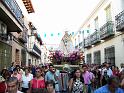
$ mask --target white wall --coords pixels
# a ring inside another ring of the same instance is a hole
[[[97,46],[92,47],[92,48],[85,51],[85,58],[87,53],[88,54],[91,53],[92,55],[92,63],[94,63],[93,60],[93,53],[96,51],[100,50],[101,52],[101,63],[105,62],[104,61],[104,48],[109,47],[113,45],[115,46],[115,64],[118,66],[120,66],[120,63],[124,63],[124,40],[123,42],[124,35],[120,35],[120,36],[114,38],[108,41],[104,42]]]
[[[84,29],[88,27],[89,23],[90,24],[90,28],[91,30],[90,34],[92,34],[93,33],[95,28],[94,23],[94,19],[98,16],[99,27],[102,27],[106,22],[106,17],[105,8],[109,5],[111,5],[111,9],[112,21],[116,22],[115,21],[115,16],[120,13],[120,12],[124,10],[124,0],[100,0],[105,2],[100,4],[96,7],[98,8],[93,12],[92,11],[92,15],[89,15],[89,16],[85,22],[83,23],[82,28],[79,29]],[[103,64],[104,60],[104,48],[114,45],[115,47],[115,62],[118,67],[121,64],[119,63],[124,63],[124,38],[123,40],[124,36],[124,35],[117,36],[117,34],[121,34],[115,31],[115,33],[117,37],[114,38],[105,42],[104,42],[97,46],[95,46],[89,49],[85,49],[84,54],[85,52],[85,61],[86,59],[86,54],[91,53],[92,55],[92,64],[94,60],[93,57],[93,55],[94,57],[93,52],[96,51],[100,50],[101,52],[101,61]],[[87,36],[87,34],[83,34],[85,35],[86,38]],[[77,37],[76,35],[75,37]]]

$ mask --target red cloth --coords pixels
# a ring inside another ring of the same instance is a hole
[[[6,86],[5,82],[1,82],[0,85],[0,93],[5,93],[7,87]]]
[[[114,76],[119,76],[119,71],[114,70],[112,71]]]
[[[45,88],[45,80],[39,80],[33,79],[32,82],[32,87],[33,89],[38,88]]]

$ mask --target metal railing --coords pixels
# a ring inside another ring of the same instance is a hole
[[[91,46],[91,39],[89,35],[85,40],[84,38],[84,47],[86,48]]]
[[[111,21],[109,21],[101,27],[100,30],[99,35],[100,33],[100,39],[104,39],[113,35],[114,35],[114,23]]]
[[[91,40],[91,44],[94,44],[100,41],[99,31],[97,30],[92,34],[90,36]]]
[[[21,32],[20,36],[19,37],[19,38],[22,42],[27,43],[27,33],[28,32],[25,31]]]
[[[124,9],[123,11],[119,13],[119,14],[115,16],[116,24],[116,30],[119,31],[123,31],[124,27]]]

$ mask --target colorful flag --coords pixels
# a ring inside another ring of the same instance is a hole
[[[53,36],[53,33],[51,33],[51,36]]]
[[[74,35],[74,32],[72,32],[72,35]]]
[[[87,33],[89,33],[89,30],[87,30]]]
[[[46,34],[44,34],[44,37],[46,37]]]
[[[58,36],[60,36],[60,33],[58,33]]]

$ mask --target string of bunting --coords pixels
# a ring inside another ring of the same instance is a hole
[[[86,33],[90,33],[90,30],[88,28],[87,30],[79,31],[79,34],[84,34],[86,31]],[[47,38],[45,37],[50,36],[48,34],[44,33],[44,38]],[[71,32],[70,34],[73,36],[76,32]],[[52,37],[56,35],[56,34],[52,33],[50,35]],[[57,33],[57,37],[58,36],[61,36],[61,33]]]

